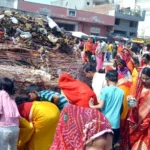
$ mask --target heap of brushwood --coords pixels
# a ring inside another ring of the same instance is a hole
[[[75,52],[73,50],[73,40],[69,37],[65,37],[61,31],[57,31],[57,29],[51,29],[48,25],[47,21],[41,17],[37,18],[33,18],[28,15],[20,14],[17,12],[6,11],[2,11],[0,14],[0,77],[6,77],[10,78],[14,80],[16,84],[17,93],[25,93],[26,87],[30,84],[38,84],[46,88],[50,88],[58,91],[58,84],[57,86],[58,76],[58,70],[72,74],[76,78],[80,78],[79,76],[82,65],[82,63]],[[26,36],[24,36],[24,33],[30,33]],[[23,37],[21,35],[23,30]]]

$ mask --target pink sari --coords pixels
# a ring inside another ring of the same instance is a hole
[[[98,72],[101,68],[102,70],[103,64],[103,60],[101,59],[103,59],[102,55],[98,56],[97,54],[96,56],[96,60],[97,64],[96,69]]]
[[[101,45],[99,42],[96,49],[96,60],[97,64],[96,69],[98,72],[101,68],[102,70],[103,64],[103,56],[101,50]]]

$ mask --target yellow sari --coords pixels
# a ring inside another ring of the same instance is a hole
[[[31,109],[29,118],[32,123],[34,127],[33,129],[32,127],[32,133],[31,131],[31,127],[29,124],[31,123],[27,123],[26,128],[27,129],[23,130],[23,125],[24,127],[25,122],[22,122],[21,127],[19,139],[18,141],[22,141],[26,141],[26,144],[24,143],[26,146],[23,146],[23,143],[21,145],[20,143],[22,142],[18,142],[18,147],[26,147],[23,149],[18,149],[21,150],[49,150],[50,147],[53,141],[54,136],[56,128],[59,118],[59,110],[56,105],[53,104],[49,102],[42,102],[34,101]]]
[[[139,68],[134,68],[134,69],[132,73],[132,85],[130,91],[130,95],[135,96],[136,87],[139,73],[142,69],[142,67],[137,67]]]
[[[122,125],[125,123],[123,123],[127,116],[129,108],[127,102],[127,96],[130,95],[130,87],[131,83],[127,80],[124,78],[123,78],[119,80],[118,83],[118,88],[122,89],[124,92],[123,108],[123,111],[121,115],[121,123]]]
[[[121,115],[120,122],[120,131],[121,141],[126,133],[124,129],[125,129],[126,124],[125,124],[127,117],[129,109],[127,102],[127,96],[130,95],[130,88],[131,82],[130,82],[124,78],[121,78],[118,82],[118,87],[124,91],[124,95],[123,106],[123,111]]]
[[[138,75],[138,72],[136,68],[134,68],[132,74],[132,82],[135,83]]]
[[[22,118],[19,119],[20,126],[19,124],[20,130],[18,141],[17,149],[20,150],[24,150],[27,142],[29,141],[34,132],[34,128],[32,124],[33,123],[28,122],[26,119]]]

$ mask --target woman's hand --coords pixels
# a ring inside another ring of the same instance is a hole
[[[128,101],[134,97],[132,95],[128,95],[127,97],[127,101]]]
[[[90,108],[93,108],[94,104],[94,99],[92,98],[90,98],[89,103]]]
[[[137,106],[137,102],[135,98],[131,95],[127,96],[127,102],[129,107],[131,108],[135,108]]]

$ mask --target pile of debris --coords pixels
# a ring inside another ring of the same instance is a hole
[[[44,19],[43,17],[33,18],[25,14],[21,14],[17,12],[5,11],[1,11],[0,14],[0,77],[9,77],[15,81],[17,90],[19,94],[25,92],[25,88],[30,84],[38,84],[46,88],[50,88],[58,91],[57,80],[58,82],[58,71],[66,72],[72,74],[76,78],[80,79],[80,70],[82,67],[82,61],[78,57],[76,53],[73,49],[74,44],[72,38],[68,36],[66,38],[60,29],[57,25],[52,19],[48,17]]]
[[[40,16],[34,18],[26,14],[22,14],[17,12],[18,11],[11,12],[13,11],[0,11],[0,43],[6,43],[6,40],[8,43],[12,43],[19,46],[24,48],[37,50],[41,48],[41,46],[43,46],[48,50],[59,50],[62,52],[70,53],[72,49],[73,45],[73,40],[72,42],[71,38],[65,37],[63,32],[58,26],[50,17]]]

